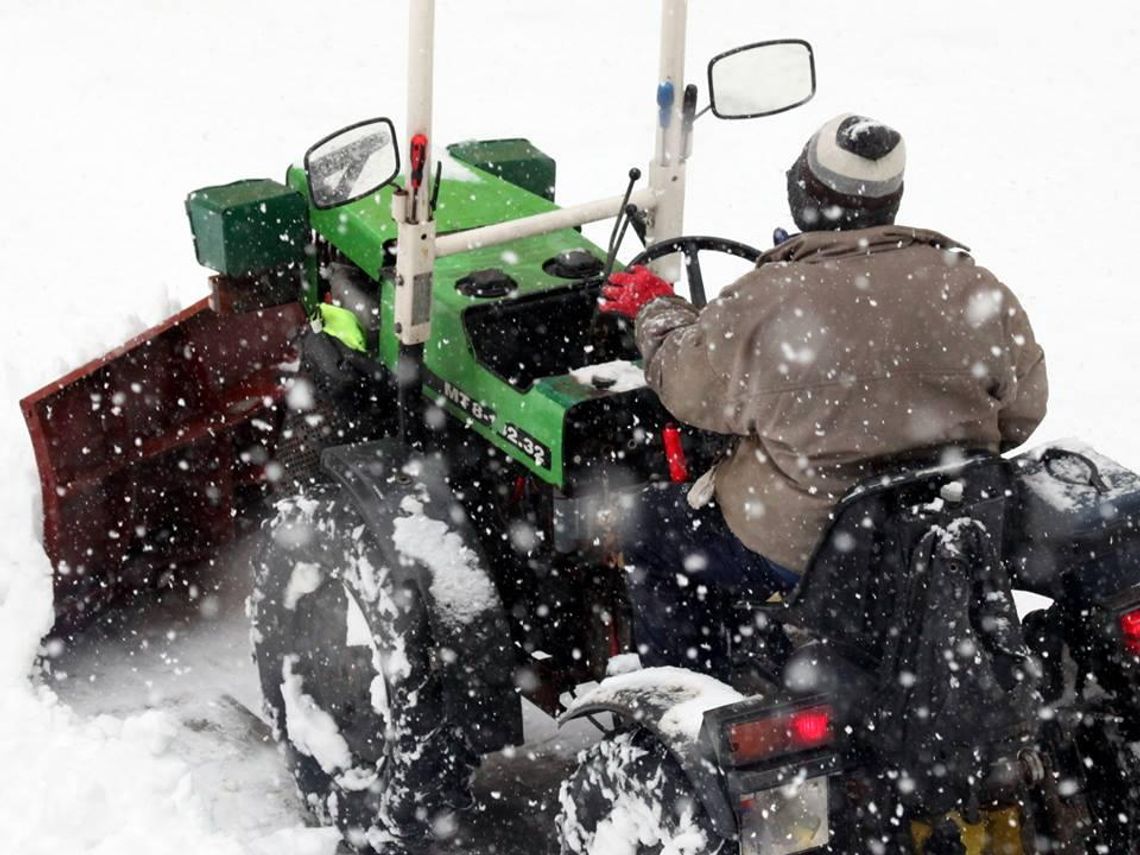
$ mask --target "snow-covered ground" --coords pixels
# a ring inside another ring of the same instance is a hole
[[[240,614],[241,582],[230,581],[208,616],[173,602],[126,615],[127,636],[111,632],[56,662],[69,678],[34,686],[26,677],[50,617],[48,568],[36,542],[37,482],[16,399],[203,294],[205,273],[196,267],[181,201],[192,188],[247,176],[279,176],[312,140],[359,117],[403,114],[404,2],[275,0],[100,0],[0,0],[0,93],[2,186],[0,288],[7,310],[0,352],[0,532],[0,853],[330,853],[336,844],[327,832],[303,829],[282,768],[240,703],[257,707]],[[820,93],[806,108],[771,119],[739,124],[702,118],[690,168],[689,229],[765,245],[774,225],[786,225],[783,172],[810,131],[838,112],[853,110],[884,119],[905,132],[910,157],[901,222],[937,228],[966,243],[1023,298],[1049,356],[1053,396],[1041,439],[1075,434],[1134,468],[1140,467],[1134,375],[1138,357],[1132,223],[1140,192],[1140,117],[1131,104],[1140,85],[1140,6],[1104,0],[1080,7],[964,1],[945,8],[886,0],[767,3],[754,0],[693,0],[690,78],[703,83],[703,60],[744,40],[806,36],[816,47]],[[437,139],[525,136],[558,159],[559,200],[573,203],[620,192],[627,168],[647,161],[653,116],[657,3],[649,1],[438,0]],[[485,798],[511,807],[470,831],[473,837],[529,812],[533,819],[560,766],[527,760],[525,776],[497,757]],[[517,782],[541,767],[547,779],[531,789]],[[534,832],[513,836],[533,852]]]

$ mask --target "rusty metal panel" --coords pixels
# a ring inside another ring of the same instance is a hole
[[[112,596],[123,585],[143,584],[187,562],[207,557],[233,536],[236,518],[263,490],[266,463],[271,459],[283,415],[280,365],[294,358],[294,343],[305,321],[303,308],[296,303],[243,314],[219,315],[203,300],[123,345],[23,399],[21,406],[33,443],[42,486],[44,547],[56,570],[56,615],[78,617]]]

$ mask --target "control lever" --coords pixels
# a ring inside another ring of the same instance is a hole
[[[601,276],[601,282],[603,289],[614,269],[617,252],[623,240],[627,228],[637,207],[629,202],[635,183],[641,178],[641,171],[635,167],[629,170],[629,182],[624,194],[621,207],[618,212],[611,235],[605,264]],[[611,338],[603,321],[603,314],[599,311],[595,311],[588,332],[588,339],[593,345],[597,356],[605,361],[604,357],[608,352],[607,339]],[[624,330],[624,324],[619,320],[618,327]]]
[[[641,178],[641,171],[635,167],[629,170],[629,181],[612,231],[605,265],[602,275],[603,283],[607,281],[613,270],[618,249],[623,239],[628,221],[629,200],[635,184]]]

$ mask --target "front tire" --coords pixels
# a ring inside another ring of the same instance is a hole
[[[459,729],[447,720],[427,611],[415,585],[394,585],[355,507],[332,485],[321,485],[277,504],[277,516],[266,526],[253,558],[254,590],[249,602],[253,641],[265,710],[305,803],[320,822],[337,825],[352,846],[365,852],[429,837],[441,819],[468,802],[470,780],[476,760]]]
[[[561,809],[556,822],[562,854],[609,853],[627,855],[712,855],[723,851],[724,841],[715,834],[706,813],[687,776],[663,744],[644,728],[609,735],[580,755],[578,768],[563,784],[559,794]]]

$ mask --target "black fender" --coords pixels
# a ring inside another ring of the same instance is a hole
[[[439,663],[444,673],[445,700],[451,720],[463,724],[473,749],[482,754],[522,742],[521,701],[515,689],[516,653],[511,640],[505,610],[470,522],[448,483],[446,468],[441,457],[414,452],[397,439],[325,448],[321,456],[321,468],[343,487],[365,522],[385,565],[397,583],[415,585],[427,606]],[[433,567],[432,548],[440,549]]]
[[[628,722],[647,729],[669,750],[687,776],[711,821],[714,831],[723,838],[734,839],[738,836],[738,825],[722,772],[709,746],[702,747],[700,734],[704,711],[744,700],[741,694],[713,677],[677,667],[654,667],[606,678],[596,687],[575,700],[558,720],[559,725],[578,718],[608,712]]]

